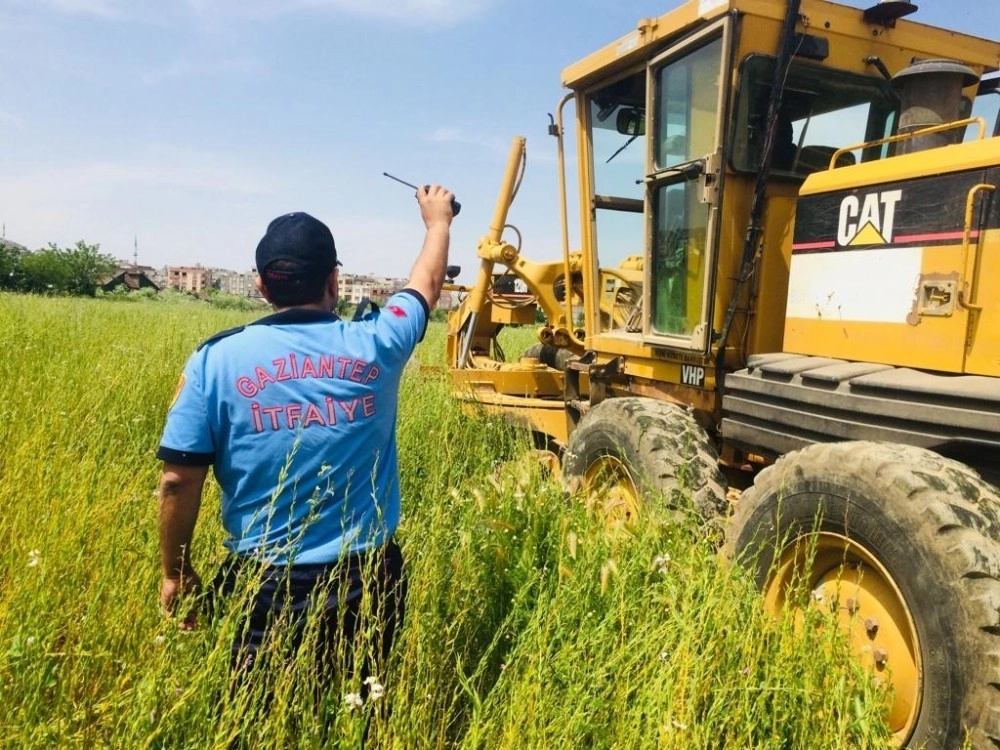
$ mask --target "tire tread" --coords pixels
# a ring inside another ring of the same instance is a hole
[[[801,486],[807,476],[839,477],[876,497],[895,497],[896,503],[883,503],[880,510],[915,532],[910,544],[922,546],[959,591],[956,600],[964,613],[952,613],[958,629],[960,670],[966,683],[961,712],[974,748],[1000,748],[1000,542],[1000,497],[995,489],[968,466],[915,446],[860,442],[819,444],[785,455],[758,475],[753,487],[744,492],[726,533],[725,554],[731,560],[740,559],[758,543],[761,524],[771,517],[765,506],[782,496],[787,486]]]

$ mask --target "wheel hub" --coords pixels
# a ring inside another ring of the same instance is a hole
[[[592,462],[588,467],[584,475],[585,485],[594,492],[594,496],[602,513],[609,522],[630,521],[637,519],[640,505],[640,496],[630,472],[622,460],[612,455],[604,455]]]
[[[810,537],[802,537],[784,550],[775,574],[765,589],[766,603],[770,611],[777,613],[787,605],[790,587],[805,584],[811,593],[811,606],[823,607],[835,614],[840,628],[847,634],[856,658],[875,675],[875,679],[891,687],[886,721],[894,734],[894,746],[903,746],[911,735],[919,713],[922,677],[919,643],[913,619],[897,586],[880,562],[864,547],[839,534],[822,532]]]

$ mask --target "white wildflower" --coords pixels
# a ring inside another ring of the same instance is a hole
[[[28,636],[26,639],[26,644],[29,646],[33,646],[36,641],[37,640],[35,636]]]
[[[376,678],[370,676],[364,680],[364,684],[369,687],[370,696],[374,701],[384,696],[384,686],[378,682]]]
[[[40,560],[40,551],[37,549],[31,549],[28,554],[28,567],[35,567],[39,564]]]
[[[165,643],[166,639],[165,635],[160,634],[155,636],[153,640],[155,645],[161,645]]]
[[[655,557],[652,563],[653,570],[661,574],[665,574],[671,561],[670,554],[665,553]]]
[[[344,696],[344,702],[348,709],[352,711],[363,707],[364,701],[359,693],[346,693]]]

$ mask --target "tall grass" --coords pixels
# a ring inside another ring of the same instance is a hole
[[[462,411],[440,376],[413,366],[404,379],[399,429],[404,515],[400,533],[409,579],[406,623],[391,660],[374,674],[379,689],[358,707],[359,678],[347,671],[328,694],[314,690],[309,638],[298,655],[283,654],[279,639],[244,691],[229,690],[229,644],[239,619],[231,612],[203,618],[195,632],[183,632],[159,614],[155,494],[159,466],[153,455],[182,362],[201,338],[248,319],[246,313],[203,308],[0,296],[0,380],[5,386],[0,408],[0,745],[21,748],[172,748],[251,747],[360,747],[367,727],[368,748],[865,748],[886,746],[878,690],[857,670],[834,629],[771,619],[746,576],[722,565],[696,525],[668,521],[651,509],[638,524],[609,526],[527,459],[528,440],[493,417]],[[195,539],[195,565],[208,578],[222,558],[217,489],[210,483]],[[417,354],[422,363],[440,363],[444,329],[436,324]]]

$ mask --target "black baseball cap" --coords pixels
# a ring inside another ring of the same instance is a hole
[[[304,212],[293,212],[275,218],[268,226],[265,234],[256,248],[257,273],[263,277],[271,264],[277,261],[286,261],[280,271],[275,270],[276,280],[287,280],[293,277],[320,275],[328,275],[339,263],[332,233],[324,223]]]

